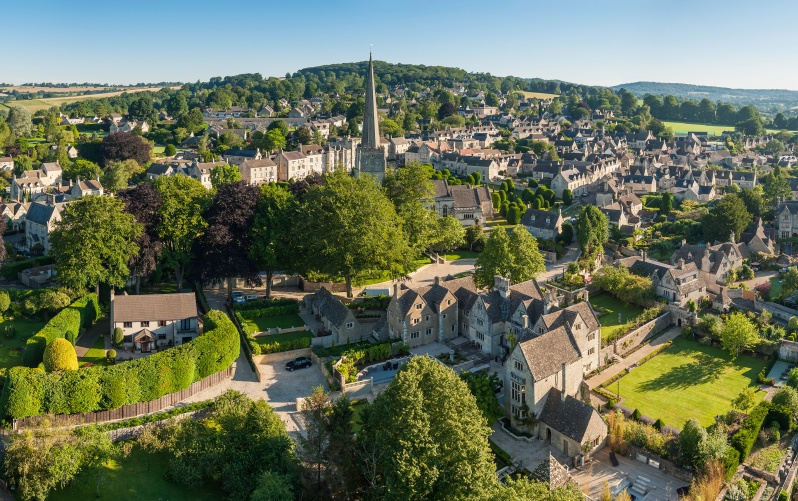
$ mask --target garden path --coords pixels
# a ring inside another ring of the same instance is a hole
[[[76,341],[75,350],[78,358],[83,357],[100,337],[109,332],[109,317],[104,317],[88,328]],[[111,336],[106,336],[106,349],[109,347],[108,342]]]
[[[680,329],[676,327],[671,327],[644,347],[636,351],[631,355],[606,369],[599,374],[586,381],[590,388],[593,389],[599,386],[628,367],[636,363],[668,342],[678,337],[680,333]]]

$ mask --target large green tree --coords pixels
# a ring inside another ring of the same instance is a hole
[[[241,181],[241,174],[237,166],[233,165],[226,164],[222,165],[217,165],[211,169],[211,181],[212,187],[217,189],[223,185],[235,183]]]
[[[735,238],[739,240],[741,233],[748,225],[753,220],[741,198],[734,194],[728,194],[719,202],[702,218],[704,237],[709,242],[717,241],[724,242],[728,241],[732,232],[735,234]]]
[[[157,228],[158,235],[163,243],[163,255],[166,267],[174,272],[178,288],[181,289],[187,267],[193,257],[191,251],[195,240],[201,236],[207,225],[202,215],[205,210],[210,204],[211,198],[208,192],[198,180],[185,176],[174,176],[172,177],[160,177],[154,181],[154,187],[160,196],[162,201],[159,211],[160,221]]]
[[[372,411],[367,414],[359,440],[379,452],[376,463],[376,483],[370,493],[374,499],[395,500],[486,500],[496,491],[497,485],[488,439],[491,432],[468,387],[454,372],[428,357],[415,357],[399,372],[390,385],[374,402]]]
[[[51,235],[51,253],[58,271],[58,278],[60,283],[73,289],[80,290],[98,286],[102,283],[122,288],[131,274],[127,263],[138,251],[137,240],[143,228],[132,215],[124,212],[124,202],[110,197],[86,196],[67,205],[61,212],[61,217]]]
[[[431,248],[438,253],[446,252],[457,248],[461,246],[465,243],[465,230],[459,221],[455,218],[451,216],[447,216],[437,219],[437,229],[433,237]]]
[[[306,249],[304,265],[308,270],[345,278],[347,293],[351,298],[353,280],[369,273],[388,272],[397,279],[408,271],[411,254],[402,232],[401,221],[393,206],[374,179],[369,176],[354,178],[341,170],[327,176],[325,185],[314,186],[307,192],[297,225],[297,233],[301,236]]]
[[[302,259],[295,259],[301,250],[297,242],[293,240],[294,231],[293,226],[298,206],[296,199],[288,190],[273,184],[263,184],[260,189],[260,195],[251,230],[253,243],[250,249],[250,258],[257,264],[259,271],[266,271],[266,296],[270,298],[272,283],[272,278],[275,271],[280,270],[287,271],[293,268],[295,263]]]
[[[475,265],[474,280],[477,285],[483,287],[489,287],[494,284],[494,276],[498,275],[511,279],[513,283],[519,283],[532,279],[545,270],[544,260],[538,249],[537,241],[523,226],[517,226],[509,233],[502,229],[493,230],[485,244],[483,252],[478,256]]]
[[[436,227],[436,215],[434,210],[430,209],[434,198],[434,188],[431,179],[432,170],[427,166],[416,162],[409,162],[406,166],[393,171],[388,172],[383,182],[383,188],[388,198],[393,204],[403,223],[403,229],[410,247],[418,254],[427,250],[435,237]]]
[[[726,320],[721,333],[721,342],[723,349],[729,352],[733,358],[737,357],[741,351],[754,348],[759,343],[760,339],[756,326],[744,313],[732,313]]]
[[[603,244],[607,242],[609,238],[609,228],[608,221],[604,213],[597,207],[593,205],[584,205],[579,212],[576,221],[576,235],[582,251],[583,256],[592,259],[598,254],[602,252]]]

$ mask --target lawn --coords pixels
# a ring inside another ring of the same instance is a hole
[[[22,361],[22,351],[17,351],[13,348],[24,348],[26,344],[27,339],[40,330],[45,324],[44,322],[32,321],[25,319],[9,320],[3,318],[0,322],[0,368],[8,368],[21,365]],[[14,326],[16,330],[15,338],[11,339],[5,339],[4,333],[7,326]]]
[[[298,314],[290,314],[288,315],[283,315],[270,317],[249,319],[245,319],[243,327],[251,333],[253,328],[257,332],[262,332],[275,327],[283,328],[298,327],[305,325],[305,323]]]
[[[446,261],[453,261],[463,259],[476,259],[481,253],[470,251],[462,251],[458,250],[448,254],[446,254]]]
[[[689,132],[706,132],[712,135],[720,136],[725,131],[734,131],[734,125],[716,125],[700,124],[681,122],[663,121],[663,124],[667,127],[671,127],[675,134],[685,134]],[[777,129],[767,129],[768,134],[769,133],[779,132]]]
[[[362,426],[361,417],[364,410],[371,404],[366,400],[362,400],[353,402],[351,408],[353,412],[351,420],[353,432],[356,434],[361,430]]]
[[[386,282],[393,280],[395,278],[388,272],[384,272],[371,275],[353,279],[353,286],[361,287]],[[411,262],[411,268],[408,272],[411,273],[428,264],[431,264],[431,260],[428,257],[424,256]],[[341,279],[334,281],[339,283],[344,281]]]
[[[609,312],[599,317],[599,321],[601,325],[601,331],[602,341],[609,339],[627,322],[634,319],[643,312],[643,309],[630,304],[623,303],[607,294],[600,294],[589,297],[589,301],[592,306],[600,308]],[[619,322],[619,312],[621,317]]]
[[[779,442],[773,443],[765,447],[761,446],[759,440],[749,459],[748,463],[752,466],[761,470],[773,473],[777,471],[786,453],[789,442],[786,436]]]
[[[778,298],[781,294],[783,290],[782,284],[782,280],[778,276],[770,277],[771,287],[769,297],[771,301],[774,299]]]
[[[620,379],[620,395],[626,399],[621,404],[630,409],[639,409],[642,414],[654,419],[662,419],[665,424],[682,428],[687,419],[696,417],[704,427],[715,423],[715,416],[725,414],[731,409],[731,401],[749,386],[756,386],[756,375],[767,366],[767,361],[745,356],[738,357],[733,363],[729,354],[719,348],[705,346],[690,340],[677,337],[667,349]],[[606,388],[612,392],[619,390],[616,382]],[[765,392],[757,391],[757,402],[763,399]]]
[[[82,365],[90,362],[93,365],[100,365],[104,366],[108,365],[106,357],[105,342],[104,337],[100,336],[89,350],[84,356],[79,358],[79,363]]]
[[[276,342],[294,341],[299,339],[312,338],[313,334],[308,331],[297,331],[288,333],[260,336],[253,338],[260,344],[268,344]]]
[[[138,501],[168,500],[173,501],[211,501],[225,498],[225,494],[218,485],[194,485],[190,486],[166,481],[164,473],[168,465],[168,454],[149,454],[135,447],[125,460],[108,462],[101,470],[100,499]],[[97,475],[90,473],[81,474],[65,489],[52,492],[48,497],[48,501],[80,501],[97,498]]]

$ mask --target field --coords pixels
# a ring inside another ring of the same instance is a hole
[[[69,93],[104,90],[110,89],[113,87],[105,86],[81,86],[59,87],[29,86],[22,85],[18,86],[0,87],[0,92],[7,92],[9,93],[15,91],[18,93],[35,93],[39,92],[54,93]]]
[[[246,319],[245,318],[243,328],[251,333],[254,328],[254,332],[263,332],[270,328],[278,327],[283,328],[297,327],[305,325],[304,321],[296,314],[292,314],[290,315],[285,315],[262,318]]]
[[[107,92],[88,95],[60,97],[38,99],[10,101],[3,103],[6,107],[11,106],[21,106],[33,112],[40,110],[45,110],[55,106],[59,106],[83,100],[92,99],[97,99],[116,96],[126,93],[132,93],[146,91],[151,91],[155,92],[161,89],[160,87],[146,87],[142,88],[133,88],[122,91]]]
[[[757,374],[767,366],[767,361],[745,356],[741,356],[732,362],[729,354],[719,348],[705,346],[690,340],[676,338],[667,349],[620,379],[620,395],[626,399],[621,404],[630,409],[639,409],[642,414],[656,420],[661,418],[666,425],[682,428],[687,419],[695,417],[705,426],[713,425],[715,416],[725,414],[731,409],[731,401],[749,386],[755,386]],[[612,383],[606,388],[611,392],[618,392],[618,383]],[[765,392],[757,391],[757,402],[763,399]]]
[[[718,125],[698,124],[679,122],[663,121],[663,124],[667,127],[671,127],[675,134],[685,134],[688,132],[707,132],[711,135],[720,136],[723,131],[734,131],[734,125]],[[779,132],[775,129],[767,129],[768,134],[769,133]]]
[[[44,322],[38,322],[22,319],[11,321],[4,319],[0,321],[0,368],[8,368],[21,365],[22,361],[22,351],[15,350],[15,348],[20,349],[25,347],[27,339],[40,330],[44,326]],[[6,339],[3,334],[7,326],[14,326],[16,329],[16,336],[12,339]]]
[[[168,456],[164,454],[149,454],[135,447],[128,457],[120,461],[110,461],[100,471],[99,497],[97,493],[97,475],[92,473],[80,474],[67,488],[53,492],[46,498],[50,501],[80,501],[97,498],[113,500],[144,501],[162,500],[177,501],[211,501],[225,498],[224,492],[216,485],[194,485],[190,486],[169,482],[163,477],[168,465]]]
[[[599,319],[601,326],[601,333],[602,341],[605,341],[611,337],[627,322],[635,318],[643,312],[642,308],[629,304],[623,303],[609,295],[605,294],[590,296],[589,301],[592,306],[601,308],[609,313],[602,315]],[[620,323],[618,317],[620,312]]]
[[[559,96],[556,94],[536,92],[524,91],[520,92],[528,99],[532,98],[543,99],[555,98]]]

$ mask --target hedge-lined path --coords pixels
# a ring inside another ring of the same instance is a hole
[[[668,342],[678,337],[680,333],[680,329],[676,327],[670,327],[668,330],[654,339],[646,346],[636,351],[628,357],[619,361],[595,376],[586,381],[591,390],[596,388],[614,376],[636,363]]]
[[[87,352],[91,349],[98,339],[105,334],[109,333],[110,325],[110,318],[107,316],[102,318],[86,330],[76,341],[75,350],[78,358],[85,356]],[[105,342],[107,350],[109,348],[108,344],[111,336],[106,336]]]

